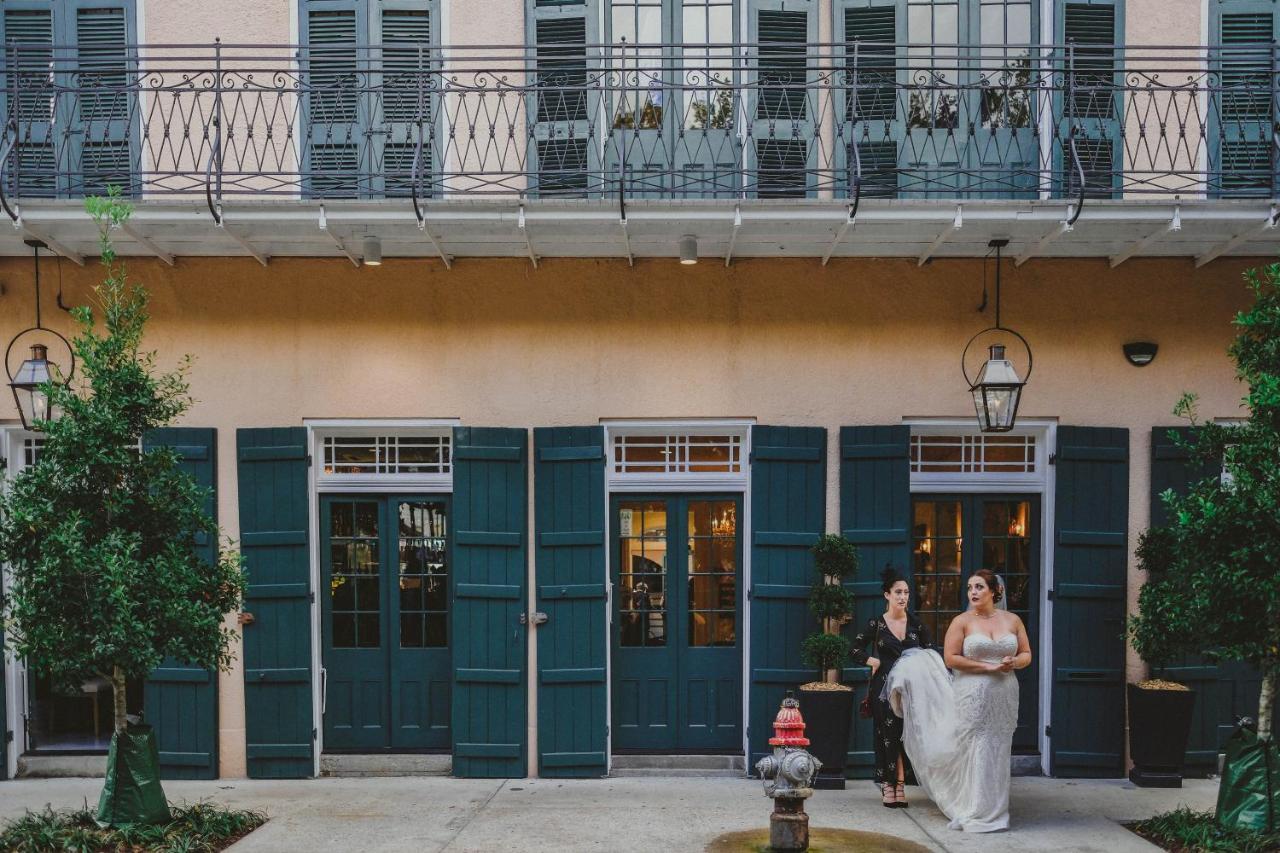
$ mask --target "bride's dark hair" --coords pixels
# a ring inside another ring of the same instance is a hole
[[[892,591],[893,587],[898,581],[907,582],[906,578],[890,565],[886,565],[885,569],[879,574],[882,581],[882,592],[887,594]]]
[[[982,579],[993,592],[993,599],[994,603],[1000,603],[1004,595],[1004,589],[996,575],[988,569],[980,569],[972,573],[972,577],[978,577]]]

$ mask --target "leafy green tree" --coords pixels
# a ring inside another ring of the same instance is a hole
[[[1244,274],[1256,301],[1234,319],[1238,334],[1229,351],[1237,366],[1237,378],[1249,388],[1244,400],[1250,416],[1239,424],[1226,425],[1197,421],[1195,395],[1185,394],[1174,411],[1192,422],[1194,438],[1184,444],[1201,463],[1223,464],[1223,476],[1203,479],[1182,496],[1167,492],[1161,496],[1169,509],[1169,524],[1145,532],[1138,551],[1139,562],[1149,575],[1139,597],[1139,612],[1128,626],[1135,648],[1147,661],[1164,662],[1178,654],[1193,652],[1250,663],[1263,675],[1258,724],[1259,736],[1270,738],[1280,669],[1280,263]]]
[[[9,564],[12,580],[5,613],[16,651],[32,670],[71,690],[93,676],[109,679],[114,689],[114,724],[117,734],[126,729],[126,682],[146,677],[167,656],[210,669],[230,666],[232,634],[223,617],[240,606],[245,580],[237,554],[223,549],[212,564],[196,555],[195,543],[201,533],[216,540],[220,531],[204,509],[207,495],[180,466],[173,449],[140,450],[143,434],[176,420],[192,404],[188,385],[189,355],[171,372],[157,372],[155,353],[141,349],[149,296],[143,287],[129,283],[112,247],[110,232],[125,222],[132,211],[114,188],[108,197],[86,199],[86,208],[99,227],[104,280],[95,290],[102,331],[88,306],[74,311],[80,329],[72,344],[82,370],[76,386],[49,385],[52,406],[65,412],[59,419],[38,424],[45,437],[37,464],[23,469],[0,500],[0,558]]]

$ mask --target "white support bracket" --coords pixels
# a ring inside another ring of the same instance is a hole
[[[853,214],[853,209],[851,205],[848,215],[840,227],[836,235],[822,259],[821,264],[825,267],[828,263],[838,245],[841,243],[848,231],[856,226],[856,218]]]
[[[518,217],[517,222],[518,228],[524,239],[528,257],[535,270],[538,268],[538,258],[533,246],[528,232],[525,213],[525,209],[522,204],[518,210]]]
[[[1168,233],[1176,232],[1181,230],[1181,221],[1180,206],[1175,206],[1173,215],[1169,223],[1163,227],[1153,232],[1130,246],[1124,251],[1117,255],[1113,256],[1109,259],[1110,268],[1114,269],[1126,261],[1144,250],[1153,243]]]
[[[734,218],[730,237],[725,257],[725,264],[726,268],[730,266],[732,259],[737,237],[742,226],[741,210],[740,205],[735,205]]]
[[[1016,268],[1021,266],[1044,251],[1048,246],[1064,235],[1073,231],[1074,227],[1071,223],[1075,213],[1075,205],[1069,205],[1067,209],[1066,218],[1053,230],[1044,235],[1039,241],[1016,258],[1014,264]]]
[[[167,265],[171,267],[175,266],[175,256],[163,250],[150,238],[143,234],[133,225],[126,221],[121,226],[123,232],[136,242],[145,248]]]
[[[1263,222],[1240,233],[1195,259],[1195,268],[1200,268],[1222,255],[1234,249],[1260,232],[1276,228],[1280,217],[1280,206],[1273,203],[1270,209],[1270,214]]]
[[[630,267],[634,267],[634,257],[631,246],[628,228],[628,219],[624,216],[619,217],[619,223],[622,233],[625,253]]]
[[[260,263],[264,267],[268,267],[269,256],[257,248],[242,235],[227,225],[225,216],[219,211],[219,215],[215,223],[215,227],[227,235],[242,249]]]
[[[422,231],[433,246],[447,270],[452,270],[453,257],[445,251],[444,247],[438,239],[427,226],[425,218],[418,221],[419,230]]]
[[[962,206],[958,205],[952,223],[945,228],[918,259],[918,266],[922,267],[932,258],[934,254],[951,236],[957,230],[963,228],[963,215]]]
[[[322,203],[319,209],[318,223],[320,230],[324,232],[331,240],[338,249],[356,268],[360,268],[362,264],[362,259],[349,249],[344,243],[334,232],[329,229],[325,209]]]
[[[23,219],[19,218],[15,223],[15,227],[20,228],[27,237],[38,240],[46,244],[46,246],[57,254],[71,261],[79,266],[85,266],[85,260],[84,256],[61,243],[42,231],[28,225]]]

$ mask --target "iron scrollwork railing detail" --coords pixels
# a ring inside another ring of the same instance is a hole
[[[627,198],[826,198],[846,200],[853,216],[864,198],[1073,199],[1077,216],[1085,198],[1280,197],[1280,67],[1275,46],[1177,47],[1091,46],[1087,65],[1077,68],[1074,45],[1003,47],[998,56],[975,46],[922,51],[919,46],[856,42],[839,44],[571,45],[551,53],[517,47],[450,47],[446,56],[417,45],[342,46],[342,63],[309,48],[229,45],[131,45],[107,74],[99,63],[87,71],[76,48],[5,44],[5,131],[0,143],[0,207],[16,219],[16,199],[81,196],[117,183],[131,197],[203,196],[216,220],[227,198],[404,198],[422,224],[426,200],[466,196],[618,198],[623,219]],[[392,68],[382,60],[394,50],[400,58]]]

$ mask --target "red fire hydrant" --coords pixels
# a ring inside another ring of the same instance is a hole
[[[764,781],[765,794],[774,800],[774,809],[770,819],[770,848],[775,851],[806,851],[809,846],[808,816],[803,807],[804,800],[813,795],[812,783],[821,766],[820,762],[805,749],[810,743],[804,735],[805,725],[797,702],[789,691],[782,703],[774,723],[775,736],[769,739],[774,754],[762,758],[755,766]]]

